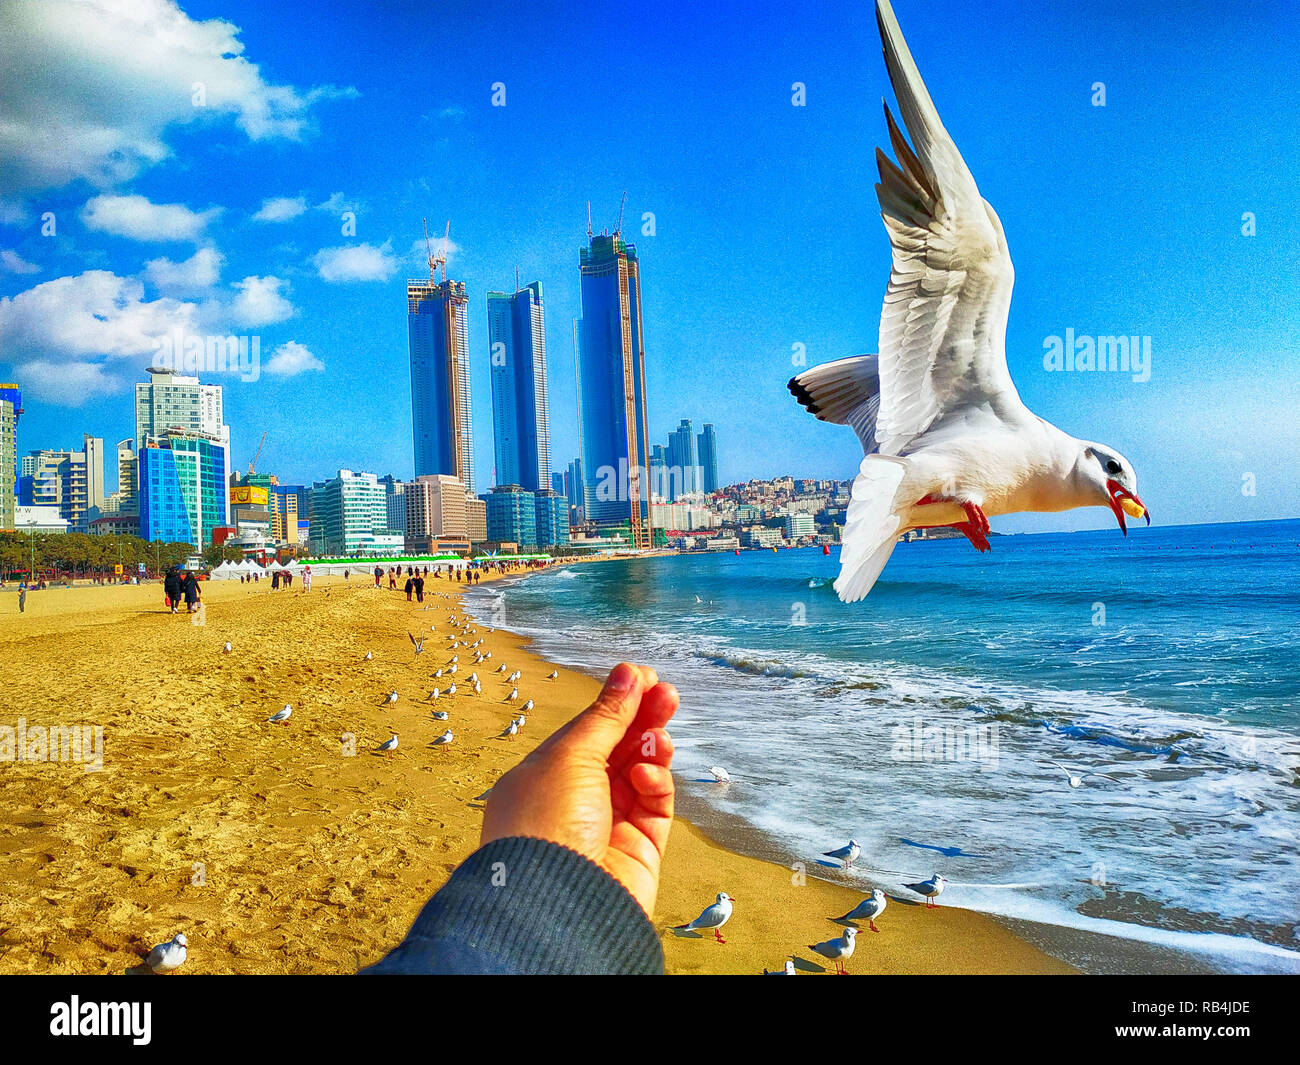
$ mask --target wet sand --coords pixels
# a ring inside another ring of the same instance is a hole
[[[103,769],[64,762],[0,762],[0,973],[119,973],[136,970],[149,947],[183,930],[190,941],[186,973],[347,973],[376,960],[400,940],[423,903],[477,845],[484,793],[498,777],[587,702],[599,687],[595,679],[560,668],[559,679],[512,634],[478,627],[496,663],[523,669],[519,698],[537,703],[517,740],[497,738],[515,709],[502,701],[508,688],[461,651],[460,678],[479,667],[484,694],[439,699],[457,739],[446,751],[427,746],[446,725],[430,718],[431,672],[448,660],[447,620],[459,585],[430,580],[423,607],[386,588],[376,592],[361,576],[317,578],[310,594],[223,582],[205,583],[203,625],[163,610],[161,586],[54,589],[30,593],[23,616],[11,589],[0,594],[0,648],[6,696],[0,727],[102,726]],[[830,971],[806,946],[839,934],[831,917],[848,911],[862,896],[814,865],[801,884],[791,868],[724,850],[679,816],[672,833],[655,918],[670,973],[760,973],[793,958],[804,973]],[[849,973],[1051,973],[1072,971],[988,917],[952,908],[930,909],[893,897],[875,935],[864,927]],[[694,918],[719,890],[738,898],[723,944],[668,928]],[[393,728],[400,734],[399,752],[392,758],[374,752]],[[295,711],[285,726],[265,722],[287,702]],[[406,633],[431,635],[417,657]],[[400,693],[395,707],[380,706],[391,689]]]

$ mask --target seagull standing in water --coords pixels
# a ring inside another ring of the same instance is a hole
[[[861,849],[856,840],[851,839],[847,845],[829,852],[823,852],[824,856],[843,861],[845,868],[852,868],[853,863],[861,853]]]
[[[1132,465],[1114,448],[1071,436],[1037,416],[1022,403],[1006,364],[1005,335],[1014,274],[1002,226],[942,123],[887,0],[877,0],[877,18],[887,69],[911,143],[910,147],[886,105],[885,118],[897,164],[878,149],[876,193],[892,248],[892,268],[879,326],[880,353],[839,360],[805,371],[787,385],[800,403],[821,420],[853,427],[865,451],[847,513],[836,592],[846,603],[863,599],[877,580],[898,541],[912,529],[955,527],[981,552],[990,551],[988,515],[1108,506],[1126,535],[1125,515],[1150,521]],[[1127,340],[1110,348],[1109,359],[1127,369]]]
[[[902,885],[915,893],[925,896],[926,900],[926,908],[937,908],[935,900],[942,893],[947,882],[946,878],[936,873],[926,881]]]

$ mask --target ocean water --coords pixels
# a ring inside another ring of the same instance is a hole
[[[852,837],[863,846],[856,879],[907,895],[898,885],[940,872],[950,879],[942,903],[1144,941],[1222,971],[1300,972],[1300,523],[1289,521],[1082,533],[996,537],[991,555],[979,555],[963,540],[902,543],[867,601],[845,606],[832,591],[839,553],[807,549],[664,557],[576,566],[474,590],[470,609],[532,639],[545,657],[597,674],[623,658],[650,664],[682,691],[682,707],[673,725],[676,777],[712,809],[752,824],[795,860],[812,861]],[[1053,762],[1099,773],[1074,789]],[[715,763],[728,768],[734,782],[724,787],[701,782]]]

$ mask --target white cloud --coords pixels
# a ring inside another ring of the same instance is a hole
[[[87,228],[141,241],[193,241],[199,239],[206,225],[222,211],[216,207],[198,213],[181,204],[155,204],[138,194],[124,195],[103,194],[92,198],[81,211],[81,219]]]
[[[0,36],[5,42],[5,120],[0,125],[0,157],[6,160],[6,184],[10,195],[63,186],[81,177],[102,188],[126,181],[173,154],[163,136],[171,125],[229,119],[252,141],[279,138],[298,140],[311,130],[311,107],[320,99],[357,95],[355,90],[322,86],[305,91],[265,81],[258,65],[245,58],[238,27],[221,19],[194,21],[172,0],[45,0],[0,5]]]
[[[324,364],[303,345],[295,341],[289,341],[278,346],[265,368],[265,372],[272,375],[284,377],[292,377],[304,372],[325,370]]]
[[[391,253],[390,243],[386,242],[382,247],[376,247],[367,243],[322,249],[311,259],[321,278],[328,282],[367,281],[384,281],[389,279],[397,269],[398,261]]]
[[[282,322],[294,314],[293,304],[281,294],[281,289],[287,287],[287,282],[274,276],[249,276],[233,285],[238,293],[230,307],[230,314],[239,325],[247,327],[257,327]]]
[[[97,270],[44,282],[14,296],[0,298],[0,347],[13,367],[14,378],[37,399],[77,407],[93,397],[122,390],[147,366],[157,348],[153,339],[178,329],[198,333],[199,307],[168,297],[146,301],[142,281]]]
[[[145,264],[144,277],[158,289],[175,294],[199,293],[210,288],[218,282],[224,258],[214,247],[203,247],[198,249],[190,259],[178,262],[165,258],[152,259]]]
[[[15,274],[29,274],[39,272],[41,267],[26,261],[17,253],[9,249],[0,249],[0,271]]]
[[[307,209],[306,199],[302,196],[269,198],[264,200],[260,209],[252,217],[253,221],[271,223],[288,221],[304,213]]]

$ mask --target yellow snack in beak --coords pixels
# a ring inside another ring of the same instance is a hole
[[[1145,514],[1145,508],[1140,505],[1131,498],[1124,498],[1119,501],[1122,508],[1128,515],[1134,518],[1142,518]]]

